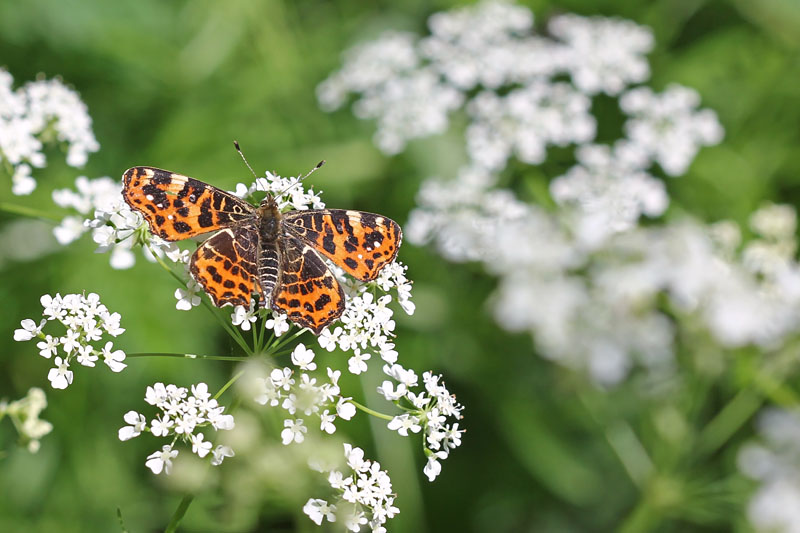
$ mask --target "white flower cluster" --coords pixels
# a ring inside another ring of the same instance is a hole
[[[41,340],[37,344],[41,356],[47,358],[55,357],[55,367],[49,371],[48,378],[53,388],[64,389],[73,382],[73,371],[69,369],[71,362],[76,361],[84,366],[93,367],[100,357],[113,372],[121,372],[125,367],[125,354],[121,349],[114,350],[112,341],[107,341],[101,349],[91,344],[101,340],[105,334],[115,337],[126,331],[120,327],[120,313],[110,313],[97,294],[91,292],[89,295],[73,294],[51,296],[46,294],[40,298],[44,318],[38,323],[30,318],[22,320],[20,329],[15,330],[14,337],[15,341]],[[66,328],[65,335],[61,337],[43,333],[43,330],[48,321],[58,322]]]
[[[66,145],[67,154],[66,163],[77,168],[85,164],[89,153],[98,151],[99,147],[91,128],[91,121],[86,106],[75,91],[71,90],[58,79],[30,82],[16,90],[12,90],[13,78],[5,69],[0,68],[0,162],[5,161],[15,169],[12,178],[12,193],[18,195],[28,195],[36,188],[36,181],[31,175],[31,167],[43,167],[47,164],[43,150],[45,144],[58,142]]]
[[[403,368],[400,364],[384,365],[384,372],[395,381],[385,380],[377,390],[387,400],[392,402],[403,410],[403,414],[394,417],[388,424],[388,428],[397,432],[403,436],[409,436],[409,432],[414,433],[424,433],[424,449],[427,461],[423,470],[429,481],[433,481],[441,471],[441,460],[448,458],[450,451],[461,445],[461,437],[464,430],[459,428],[458,422],[448,424],[448,418],[461,420],[463,407],[447,389],[441,381],[441,376],[428,372],[423,373],[422,380],[426,391],[415,392],[411,390],[419,385],[418,377],[413,370]]]
[[[760,437],[759,441],[746,444],[739,452],[738,461],[740,471],[748,477],[758,482],[758,486],[747,507],[747,516],[755,530],[761,532],[789,532],[800,531],[800,440],[800,417],[797,412],[774,408],[763,411],[758,422]]]
[[[282,177],[267,171],[266,177],[258,178],[249,186],[243,183],[238,183],[235,189],[232,193],[241,198],[258,203],[263,197],[256,197],[254,193],[259,192],[271,194],[275,198],[279,211],[294,210],[321,209],[326,206],[320,197],[321,191],[315,193],[312,187],[306,188],[301,185],[304,176],[290,177]]]
[[[173,460],[180,452],[174,448],[177,439],[191,445],[192,451],[201,458],[211,454],[211,464],[216,466],[221,464],[225,457],[233,457],[235,452],[227,445],[213,446],[212,442],[205,440],[205,436],[199,429],[210,427],[216,431],[234,429],[234,419],[232,415],[224,413],[224,406],[219,405],[216,399],[212,398],[205,383],[200,383],[191,386],[191,395],[188,389],[171,384],[156,383],[146,389],[145,402],[159,409],[161,413],[148,422],[146,416],[135,411],[129,411],[124,416],[124,421],[129,424],[119,429],[118,436],[122,442],[139,436],[143,432],[148,432],[157,437],[170,438],[171,442],[148,456],[145,464],[155,474],[165,473],[170,474]]]
[[[522,88],[513,90],[503,97],[491,91],[483,91],[470,101],[467,110],[470,120],[466,133],[467,148],[474,164],[493,170],[499,170],[505,167],[509,158],[515,154],[519,160],[529,164],[542,163],[546,157],[546,146],[551,145],[563,146],[591,141],[595,138],[596,120],[590,113],[591,99],[564,82],[553,83],[543,80],[535,80]]]
[[[341,325],[325,328],[317,338],[320,346],[330,352],[338,347],[344,351],[352,351],[353,355],[348,362],[348,370],[354,374],[360,374],[368,369],[367,361],[373,356],[368,350],[377,351],[382,359],[389,363],[395,363],[398,355],[391,340],[394,336],[395,322],[393,318],[394,311],[389,307],[393,297],[389,294],[376,296],[376,289],[386,292],[396,288],[398,302],[402,309],[411,316],[416,308],[410,299],[412,283],[404,276],[408,267],[396,261],[384,267],[374,282],[362,283],[345,277],[341,269],[333,267],[345,290],[346,300],[346,308],[340,320]]]
[[[349,420],[355,415],[356,408],[350,401],[351,397],[343,397],[338,382],[341,371],[326,368],[329,382],[317,383],[317,379],[308,373],[316,369],[317,365],[314,361],[315,354],[301,343],[293,349],[291,356],[292,362],[301,370],[299,377],[295,377],[293,370],[288,367],[272,369],[268,376],[257,381],[259,390],[255,400],[258,404],[284,408],[292,418],[287,418],[284,422],[284,429],[281,434],[282,441],[284,445],[303,442],[308,429],[301,415],[308,416],[314,415],[319,417],[320,430],[332,435],[336,430],[335,422],[337,418]]]
[[[46,395],[42,389],[34,387],[29,389],[27,395],[21,399],[10,402],[4,399],[0,401],[0,420],[8,415],[19,433],[21,443],[32,453],[36,453],[40,447],[40,439],[52,431],[53,427],[51,423],[39,418],[40,413],[47,405]]]
[[[146,231],[142,216],[128,206],[121,195],[122,187],[121,183],[108,177],[103,177],[91,180],[83,176],[76,178],[76,190],[66,189],[53,190],[53,201],[60,207],[74,210],[78,215],[67,215],[54,230],[54,235],[60,244],[67,245],[91,229],[93,241],[98,245],[96,253],[110,252],[110,266],[115,269],[129,269],[135,264],[135,256],[131,248],[138,242],[144,240],[150,244],[157,253],[162,253],[175,262],[188,262],[189,252],[182,251],[173,243],[169,243]],[[148,252],[145,257],[152,259]]]
[[[355,47],[347,53],[345,67],[332,75],[318,87],[317,94],[322,106],[330,111],[342,106],[350,92],[361,96],[354,106],[354,113],[361,119],[377,119],[378,127],[375,137],[375,144],[387,154],[398,153],[404,149],[408,140],[444,132],[448,125],[448,113],[461,105],[463,97],[459,91],[442,82],[438,74],[431,67],[421,67],[413,42],[414,38],[411,34],[388,32],[374,42]]]
[[[569,210],[550,213],[534,205],[518,201],[510,191],[480,188],[480,173],[462,172],[454,182],[429,182],[418,195],[420,207],[412,213],[405,235],[414,243],[434,242],[442,255],[453,261],[481,261],[486,269],[499,277],[499,285],[491,301],[497,322],[510,331],[530,331],[541,355],[576,369],[584,370],[598,383],[613,384],[624,378],[636,361],[653,370],[668,369],[673,358],[674,322],[659,309],[659,295],[666,294],[671,306],[704,325],[722,346],[734,347],[754,344],[765,347],[779,343],[800,325],[800,265],[794,260],[796,215],[792,207],[768,205],[752,214],[751,227],[760,238],[750,241],[738,254],[739,230],[731,221],[706,227],[689,219],[662,226],[639,227],[620,215],[617,223],[627,225],[612,235],[607,224],[599,228],[586,223],[588,214],[577,218]]]
[[[677,176],[685,173],[701,146],[716,145],[722,140],[724,133],[715,113],[709,109],[697,110],[701,97],[695,90],[672,83],[662,94],[655,94],[649,87],[640,87],[632,89],[620,97],[620,108],[631,117],[625,124],[625,130],[631,142],[660,165],[669,176]]]
[[[358,95],[352,109],[357,118],[377,120],[376,145],[388,155],[401,152],[409,139],[445,132],[449,124],[448,116],[466,102],[471,121],[467,131],[468,152],[475,163],[498,171],[513,153],[527,164],[543,162],[548,144],[561,146],[594,140],[596,119],[590,114],[591,96],[599,92],[618,96],[629,84],[645,82],[650,72],[645,56],[654,46],[651,30],[628,21],[598,17],[588,18],[571,15],[554,16],[547,24],[553,39],[533,34],[533,14],[527,8],[504,1],[490,0],[432,15],[428,22],[431,35],[418,40],[411,34],[388,31],[373,42],[358,45],[344,55],[344,65],[319,85],[317,92],[321,107],[330,111],[345,105],[349,94]],[[572,84],[552,81],[568,75]],[[523,87],[500,93],[504,87]]]
[[[669,198],[663,183],[641,169],[643,152],[630,145],[619,144],[612,149],[604,145],[587,144],[579,147],[576,152],[577,165],[572,167],[566,174],[553,180],[550,185],[550,191],[554,200],[561,205],[574,208],[576,219],[573,223],[577,238],[588,246],[602,243],[613,234],[626,231],[636,226],[641,215],[657,217],[665,212],[669,204]]]
[[[629,85],[646,81],[650,74],[649,66],[644,56],[653,49],[654,41],[652,32],[647,28],[626,20],[600,17],[583,17],[571,14],[563,14],[555,17],[548,22],[548,31],[565,44],[561,50],[563,67],[569,74],[574,85],[583,92],[590,95],[602,92],[612,96],[617,95]]]
[[[333,504],[321,499],[309,499],[302,511],[319,526],[324,520],[341,523],[345,530],[358,533],[365,524],[375,533],[386,533],[385,522],[400,512],[394,505],[395,495],[393,494],[391,481],[386,471],[381,470],[380,463],[364,458],[364,451],[345,442],[344,447],[348,470],[344,472],[336,469],[327,470],[329,485],[338,492],[338,498]]]
[[[719,231],[688,221],[664,227],[639,227],[641,216],[663,216],[670,202],[663,182],[650,174],[655,162],[670,176],[685,172],[700,147],[718,143],[724,133],[713,111],[698,108],[699,96],[693,90],[673,85],[660,94],[632,85],[646,81],[650,72],[645,55],[654,47],[651,30],[624,20],[561,14],[548,20],[550,36],[534,35],[532,14],[527,8],[502,1],[486,1],[434,15],[429,19],[431,35],[416,42],[405,36],[402,69],[384,69],[379,76],[403,78],[431,68],[464,96],[466,164],[452,180],[429,179],[422,185],[405,231],[412,244],[434,243],[444,257],[453,261],[478,261],[500,281],[491,301],[497,322],[509,330],[530,332],[541,355],[585,372],[596,381],[609,384],[623,379],[636,361],[651,369],[669,368],[673,351],[673,323],[658,307],[658,295],[667,292],[678,308],[698,315],[722,344],[733,346],[779,339],[796,321],[793,262],[767,279],[751,267],[789,249],[786,240],[759,239],[759,246],[749,246],[744,266],[731,247],[723,249],[716,241]],[[551,147],[577,145],[575,165],[549,183],[555,211],[522,201],[513,190],[497,188],[499,174],[513,158],[530,166],[547,161]],[[625,137],[609,145],[595,144],[596,126],[591,104],[598,92],[618,97],[621,111],[626,115]],[[355,55],[349,55],[342,69],[321,85],[321,90],[342,72],[365,77]],[[764,311],[756,318],[742,312],[750,304]],[[367,91],[354,84],[346,89],[362,97]],[[369,91],[379,91],[382,83],[372,82]],[[734,297],[727,307],[723,304],[726,293]],[[778,283],[784,290],[763,290]]]

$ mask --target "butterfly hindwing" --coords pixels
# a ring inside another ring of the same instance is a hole
[[[304,242],[312,246],[351,275],[362,281],[369,281],[375,279],[382,268],[395,259],[402,239],[402,235],[399,225],[391,219],[375,214],[350,210],[324,209],[322,210],[298,211],[286,213],[283,218],[284,227]]]
[[[200,245],[192,256],[190,263],[191,274],[209,295],[216,306],[233,305],[249,306],[253,292],[259,292],[257,260],[258,246],[258,232],[256,224],[246,224],[233,228],[223,229]]]
[[[168,241],[182,240],[200,234],[220,229],[253,217],[254,209],[250,204],[231,194],[193,178],[152,167],[132,167],[123,174],[123,197],[132,208],[142,213],[149,224],[152,233]]]
[[[272,297],[272,308],[286,313],[289,319],[300,326],[310,328],[317,336],[325,326],[343,314],[345,306],[344,294],[340,285],[318,253],[310,246],[303,243],[292,235],[284,235],[281,241],[279,278]]]

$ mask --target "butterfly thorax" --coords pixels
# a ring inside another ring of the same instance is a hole
[[[273,242],[279,237],[280,228],[281,214],[273,196],[268,195],[261,203],[256,210],[258,229],[259,227],[259,235],[263,242]]]

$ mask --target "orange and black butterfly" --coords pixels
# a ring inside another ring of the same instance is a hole
[[[274,197],[270,194],[256,207],[232,194],[192,178],[153,167],[133,167],[123,174],[123,197],[130,207],[143,214],[152,233],[168,241],[175,241],[214,231],[218,232],[200,245],[191,257],[190,272],[219,308],[227,304],[249,306],[253,294],[257,293],[259,304],[287,314],[289,320],[318,334],[328,325],[342,315],[345,306],[342,288],[322,258],[326,257],[356,279],[363,281],[375,280],[382,268],[395,259],[403,236],[397,222],[380,215],[351,210],[327,209],[280,212]]]

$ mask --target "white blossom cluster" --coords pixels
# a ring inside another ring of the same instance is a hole
[[[458,422],[448,423],[448,419],[461,420],[463,407],[447,389],[439,376],[429,371],[422,374],[422,379],[425,390],[416,392],[412,389],[419,386],[418,376],[413,370],[403,368],[400,364],[384,365],[383,371],[395,381],[385,380],[377,390],[385,399],[392,402],[403,410],[403,414],[395,416],[388,424],[388,428],[397,432],[403,436],[409,436],[409,432],[414,433],[422,433],[424,437],[423,445],[427,461],[423,470],[429,481],[433,481],[441,472],[441,461],[447,458],[451,450],[459,446],[464,429],[459,429]]]
[[[400,512],[394,505],[395,496],[392,492],[392,484],[387,472],[381,469],[380,463],[364,458],[364,451],[345,442],[344,447],[347,469],[343,471],[336,469],[327,470],[329,485],[338,492],[337,498],[332,504],[323,499],[309,499],[303,508],[303,512],[318,525],[322,525],[323,521],[340,523],[345,530],[357,533],[366,525],[375,533],[386,533],[386,521]]]
[[[479,173],[464,171],[452,182],[433,181],[424,185],[407,227],[406,237],[415,244],[434,243],[442,255],[453,261],[481,261],[488,272],[498,276],[498,287],[490,302],[498,323],[511,331],[530,331],[542,356],[588,373],[593,380],[610,385],[621,381],[637,361],[653,371],[671,367],[675,331],[673,321],[659,309],[659,296],[665,294],[673,307],[704,325],[722,346],[734,347],[752,344],[767,347],[780,342],[800,325],[800,265],[794,260],[796,215],[792,207],[768,205],[752,214],[751,228],[760,237],[749,242],[739,251],[739,227],[728,221],[709,226],[687,219],[662,226],[639,227],[622,218],[627,227],[613,234],[608,226],[587,226],[585,214],[578,216],[567,209],[553,213],[519,200],[509,190],[483,189],[481,183],[492,182]]]
[[[395,288],[399,305],[409,315],[413,314],[416,306],[410,301],[412,282],[405,277],[407,267],[397,260],[382,269],[377,279],[367,283],[362,283],[345,276],[342,270],[337,267],[332,267],[344,289],[346,298],[345,310],[339,321],[341,325],[324,328],[318,338],[319,345],[330,352],[337,348],[354,353],[348,361],[348,370],[354,374],[360,374],[368,369],[367,361],[371,359],[373,352],[377,352],[385,362],[394,363],[398,358],[393,341],[395,325],[393,317],[394,312],[389,305],[393,299],[391,294],[376,295],[378,290],[387,292]]]
[[[448,113],[462,105],[463,97],[460,92],[442,81],[434,68],[420,66],[412,34],[388,32],[374,42],[358,46],[348,52],[345,67],[332,75],[318,87],[317,94],[322,106],[330,111],[344,104],[349,93],[356,93],[361,96],[354,106],[354,113],[361,119],[377,119],[378,125],[375,140],[376,145],[387,154],[398,153],[404,149],[408,140],[444,132],[448,125]]]
[[[758,420],[760,438],[745,445],[740,451],[738,457],[738,465],[741,472],[758,483],[758,487],[747,505],[747,517],[757,532],[793,532],[800,531],[800,463],[800,417],[797,412],[775,408],[768,408],[761,413]]]
[[[642,169],[644,153],[634,145],[619,143],[613,149],[605,145],[584,144],[576,150],[577,164],[565,174],[554,179],[550,184],[551,195],[559,205],[573,207],[575,218],[572,222],[577,238],[586,245],[600,244],[613,234],[626,231],[636,226],[641,216],[658,217],[665,212],[669,204],[669,198],[663,183]]]
[[[724,133],[715,113],[708,109],[697,110],[701,96],[693,89],[675,84],[670,84],[663,93],[657,94],[647,87],[638,87],[630,90],[621,96],[619,101],[621,109],[630,117],[625,124],[625,130],[630,141],[660,165],[669,176],[678,176],[684,174],[695,157],[700,147],[718,144],[722,140]]]
[[[122,350],[114,349],[112,341],[107,341],[102,348],[94,344],[101,342],[104,335],[116,337],[126,330],[120,327],[121,314],[109,312],[96,293],[89,294],[43,295],[40,300],[43,307],[43,319],[38,323],[30,318],[22,320],[20,329],[15,330],[13,338],[17,341],[27,341],[38,338],[37,347],[41,356],[49,359],[54,356],[55,367],[48,372],[48,379],[54,389],[66,389],[73,381],[73,373],[69,364],[76,361],[83,366],[94,367],[99,358],[114,372],[120,372],[127,366],[124,362],[125,354]],[[48,322],[57,322],[66,328],[64,336],[55,336],[42,332]]]
[[[371,42],[361,44],[344,53],[344,65],[319,85],[317,93],[321,106],[328,111],[344,106],[350,94],[356,95],[352,112],[361,119],[377,119],[375,144],[387,154],[398,154],[411,139],[444,132],[449,127],[449,116],[464,104],[470,120],[466,132],[468,152],[474,163],[499,171],[512,155],[532,165],[544,161],[547,145],[563,146],[593,141],[595,134],[595,118],[589,113],[592,96],[600,92],[616,96],[630,85],[646,81],[650,73],[645,55],[653,48],[652,31],[626,20],[570,15],[558,15],[547,21],[551,37],[534,34],[531,10],[506,1],[486,0],[478,4],[432,15],[428,22],[430,35],[418,40],[413,34],[389,31]],[[555,81],[567,76],[571,83]]]
[[[720,142],[723,130],[712,110],[700,109],[698,93],[672,84],[660,95],[645,87],[629,87],[647,80],[650,72],[645,55],[654,47],[651,30],[625,20],[564,14],[548,20],[549,35],[535,35],[530,10],[509,2],[488,1],[433,15],[429,20],[431,35],[416,42],[405,36],[403,69],[381,71],[382,77],[408,77],[413,70],[433,69],[464,96],[466,162],[455,179],[424,181],[406,227],[406,237],[414,244],[432,243],[450,261],[478,261],[498,279],[498,288],[490,300],[497,322],[509,330],[531,332],[540,355],[585,372],[595,381],[608,384],[622,380],[636,362],[650,369],[670,368],[675,324],[658,308],[658,295],[668,293],[680,310],[697,314],[722,344],[733,346],[779,339],[796,321],[792,291],[764,291],[766,284],[789,283],[795,278],[790,267],[768,279],[746,267],[734,249],[722,247],[717,241],[719,231],[688,220],[666,226],[639,227],[641,216],[660,217],[670,205],[665,185],[652,171],[656,163],[670,176],[684,173],[700,148]],[[530,166],[545,162],[553,147],[575,146],[575,164],[560,176],[551,176],[550,193],[557,206],[554,211],[521,200],[513,190],[498,187],[498,177],[513,158]],[[623,138],[609,145],[595,143],[597,126],[592,107],[598,92],[616,97],[627,120]],[[747,264],[771,258],[786,244],[765,246],[762,238]],[[346,55],[344,67],[321,85],[320,91],[344,71],[361,77],[357,55]],[[768,311],[753,319],[737,310],[756,304]],[[728,306],[722,305],[727,292],[740,295]],[[354,84],[347,89],[358,97],[366,92]],[[324,108],[333,107],[321,98]]]
[[[505,167],[509,158],[514,155],[521,161],[530,164],[542,163],[546,157],[548,145],[563,146],[591,141],[595,138],[596,120],[590,113],[591,101],[589,97],[575,89],[569,83],[534,80],[523,88],[515,89],[502,97],[491,91],[483,91],[472,99],[466,108],[470,121],[466,131],[467,150],[475,165],[498,171]]]
[[[145,240],[157,253],[166,255],[172,261],[186,263],[189,256],[188,252],[180,250],[174,243],[169,243],[146,231],[142,216],[127,205],[121,194],[122,186],[120,182],[107,177],[91,179],[81,176],[76,179],[75,189],[58,189],[53,191],[52,199],[60,207],[72,210],[78,214],[66,216],[53,231],[56,238],[60,244],[67,245],[80,237],[86,232],[91,231],[93,240],[97,245],[96,253],[110,252],[110,266],[115,269],[129,269],[135,264],[135,256],[132,250],[135,244]],[[152,259],[148,251],[145,255],[148,259]]]
[[[234,452],[230,447],[221,444],[214,447],[213,443],[207,440],[201,429],[210,427],[217,431],[234,429],[234,419],[232,415],[224,413],[225,407],[218,404],[208,391],[208,386],[202,382],[191,386],[191,395],[189,389],[171,384],[165,385],[159,382],[147,387],[144,401],[162,411],[149,421],[144,415],[132,410],[126,413],[123,418],[127,425],[119,429],[118,436],[121,441],[131,440],[146,431],[157,437],[164,437],[172,441],[147,457],[146,466],[155,474],[165,473],[170,474],[174,458],[178,456],[179,450],[175,449],[175,444],[179,440],[191,446],[192,452],[202,459],[210,454],[212,466],[221,465],[225,457],[234,457]]]
[[[306,188],[301,185],[303,176],[291,177],[283,177],[267,171],[266,176],[258,178],[249,186],[243,183],[238,183],[235,189],[232,193],[241,198],[256,203],[260,202],[264,195],[257,197],[255,193],[267,193],[274,197],[280,211],[295,210],[320,209],[326,207],[320,196],[321,192],[314,192],[312,187]]]
[[[52,431],[53,427],[51,423],[40,418],[40,414],[47,406],[47,401],[45,393],[41,388],[31,387],[25,397],[14,401],[0,400],[0,420],[6,416],[10,418],[19,434],[21,443],[32,453],[36,453],[40,447],[40,439]]]
[[[260,404],[284,409],[291,416],[284,420],[284,428],[281,434],[283,444],[300,443],[304,441],[308,428],[303,417],[313,416],[318,417],[320,430],[331,435],[336,431],[335,421],[339,418],[349,421],[355,414],[357,408],[349,401],[353,398],[342,396],[338,381],[341,375],[340,371],[327,368],[328,382],[320,382],[308,372],[316,370],[317,365],[314,361],[315,353],[300,342],[292,351],[291,360],[301,371],[297,376],[290,367],[276,368],[272,369],[269,375],[257,380],[258,392],[254,400]]]
[[[71,90],[58,79],[48,80],[43,79],[28,83],[16,90],[12,89],[13,77],[4,69],[0,68],[0,163],[4,162],[13,168],[12,183],[12,193],[16,195],[28,195],[36,188],[36,181],[32,176],[32,167],[42,168],[47,164],[43,149],[45,144],[62,143],[67,151],[66,161],[70,166],[79,167],[85,165],[89,153],[98,151],[99,147],[91,128],[92,121],[88,114],[86,106],[75,91]]]

